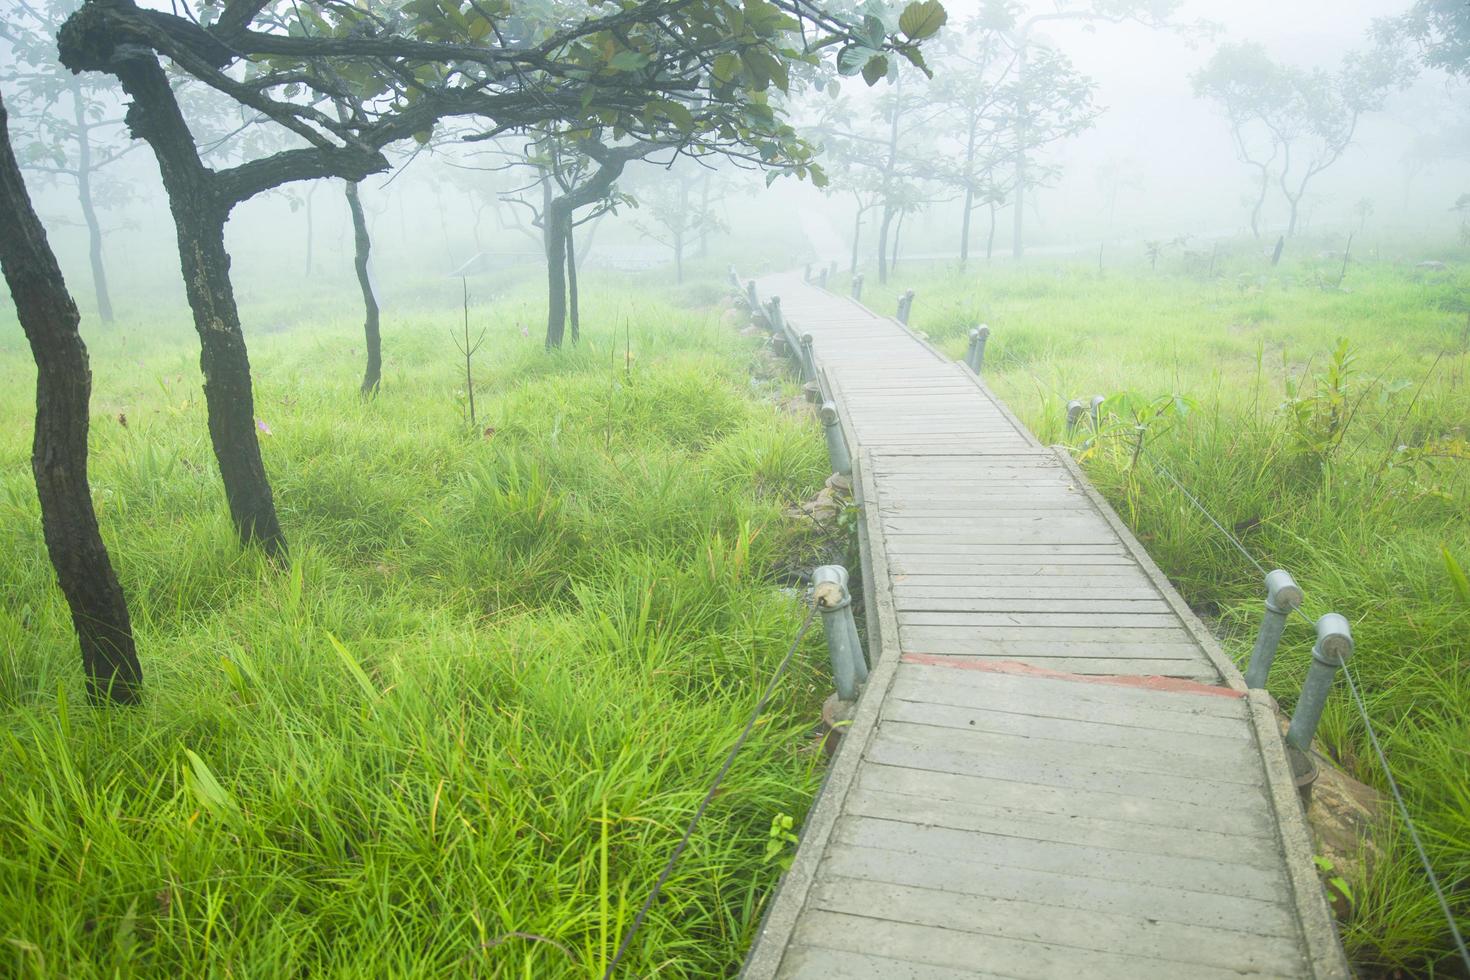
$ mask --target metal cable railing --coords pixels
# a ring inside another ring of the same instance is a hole
[[[1408,834],[1444,917],[1457,952],[1470,975],[1470,951],[1460,930],[1445,890],[1433,866],[1418,829],[1411,815],[1398,782],[1390,766],[1359,686],[1348,663],[1343,661],[1341,668],[1346,678],[1350,694],[1367,733],[1370,745],[1382,771],[1399,816]],[[1145,452],[1150,464],[1168,480],[1211,525],[1264,576],[1268,574],[1267,568],[1243,544],[1152,452]],[[1311,626],[1312,619],[1297,605],[1290,609]]]
[[[650,911],[686,849],[698,825],[752,731],[774,694],[777,685],[783,676],[810,627],[817,612],[817,606],[813,604],[746,721],[739,735],[728,752],[723,763],[712,779],[707,790],[640,909],[624,934],[617,950],[603,974],[603,980],[610,980],[631,946],[632,941],[643,925]]]

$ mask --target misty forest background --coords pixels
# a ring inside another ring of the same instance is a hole
[[[920,3],[531,5],[509,0],[324,3],[17,0],[0,12],[0,91],[16,165],[80,317],[73,321],[6,181],[0,239],[10,289],[0,306],[0,968],[17,976],[344,973],[599,976],[801,619],[801,576],[825,560],[857,565],[854,513],[805,511],[831,470],[796,377],[770,355],[726,279],[805,267],[884,313],[913,288],[911,327],[959,360],[975,324],[990,325],[985,380],[1042,440],[1067,446],[1239,663],[1248,655],[1261,607],[1260,574],[1183,496],[1177,479],[1267,566],[1291,569],[1313,617],[1332,609],[1352,620],[1364,699],[1462,932],[1470,925],[1470,8],[1451,0],[1215,4],[1198,0]],[[820,639],[811,636],[621,968],[708,977],[736,972],[823,772],[813,726],[829,687]],[[1359,846],[1318,861],[1350,954],[1362,976],[1464,976],[1446,919],[1399,818],[1387,804]],[[1339,691],[1317,737],[1322,754],[1381,793],[1388,788],[1356,706]],[[1310,627],[1292,622],[1270,687],[1288,711],[1309,663]],[[51,350],[39,351],[21,297],[50,301]],[[1077,430],[1063,426],[1070,399],[1104,402]],[[51,467],[32,463],[35,424],[52,427]]]

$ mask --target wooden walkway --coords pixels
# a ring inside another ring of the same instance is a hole
[[[758,282],[761,299],[776,295],[797,334],[808,333],[844,419],[864,521],[864,581],[873,672],[802,835],[801,844],[746,962],[744,977],[942,979],[964,977],[1088,978],[1348,977],[1348,969],[1313,868],[1309,839],[1274,716],[1264,695],[1246,691],[1239,673],[1067,455],[1044,449],[968,369],[943,357],[898,322],[788,275]]]

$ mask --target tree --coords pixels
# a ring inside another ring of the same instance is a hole
[[[725,225],[710,208],[709,195],[711,168],[676,160],[655,169],[643,168],[646,178],[635,186],[633,195],[640,214],[648,220],[637,222],[641,234],[669,248],[675,259],[676,283],[683,284],[685,256],[693,238],[705,236],[709,231],[722,229]]]
[[[944,108],[951,126],[944,129],[961,134],[951,152],[936,154],[929,175],[962,196],[960,263],[968,261],[972,212],[984,206],[991,211],[991,226],[987,241],[987,259],[993,245],[995,212],[1017,189],[1015,174],[1004,165],[1037,149],[1072,136],[1091,126],[1102,110],[1093,103],[1094,81],[1078,72],[1062,52],[1035,45],[1025,74],[1020,73],[1021,51],[1011,46],[1004,34],[978,18],[968,23],[962,32],[951,32],[942,42],[936,55],[937,75],[930,92],[930,103]],[[1029,165],[1024,173],[1030,187],[1043,186],[1056,174],[1055,168]]]
[[[349,208],[354,234],[354,268],[363,298],[365,314],[364,328],[366,363],[359,394],[369,398],[376,393],[380,385],[382,364],[380,318],[380,309],[374,291],[369,268],[371,240],[359,191],[361,180],[344,179],[344,192]]]
[[[80,645],[89,693],[94,700],[129,704],[141,698],[142,673],[135,649],[126,600],[100,535],[87,476],[87,444],[91,379],[86,348],[78,330],[80,319],[43,229],[32,208],[8,135],[8,116],[0,100],[0,264],[37,366],[36,414],[32,458],[46,547],[71,612]]]
[[[12,98],[12,142],[22,169],[72,181],[75,187],[78,205],[88,233],[90,270],[98,313],[102,323],[113,323],[114,315],[106,272],[101,227],[97,214],[98,201],[114,205],[128,200],[128,184],[112,180],[97,194],[106,170],[134,147],[107,137],[121,124],[120,109],[107,86],[98,80],[80,78],[62,69],[55,57],[53,36],[76,4],[67,0],[41,0],[35,3],[21,3],[0,22],[0,38],[8,42],[14,59],[12,71],[3,78],[20,98]]]
[[[1264,122],[1268,107],[1289,97],[1285,79],[1260,45],[1251,41],[1222,45],[1203,68],[1191,77],[1196,97],[1215,102],[1230,123],[1237,158],[1257,172],[1256,190],[1252,206],[1250,221],[1253,236],[1260,239],[1262,212],[1272,184],[1275,164],[1280,153],[1280,145]]]
[[[1346,55],[1339,70],[1304,69],[1275,62],[1259,45],[1243,42],[1223,45],[1195,80],[1197,92],[1222,104],[1237,136],[1237,152],[1260,169],[1263,182],[1269,179],[1271,162],[1281,157],[1274,179],[1289,208],[1287,237],[1296,233],[1304,197],[1312,180],[1336,163],[1352,143],[1361,114],[1380,108],[1390,90],[1405,83],[1410,76],[1401,58],[1388,46]],[[1260,150],[1247,151],[1245,131],[1263,133],[1272,152],[1267,156]],[[1259,218],[1259,200],[1252,219]]]
[[[888,70],[889,89],[873,98],[871,106],[840,97],[822,105],[818,116],[807,128],[808,135],[821,144],[825,162],[842,176],[834,188],[853,195],[856,208],[851,269],[856,270],[863,222],[868,211],[879,211],[877,240],[875,244],[879,283],[887,283],[891,257],[889,242],[896,221],[928,204],[933,198],[921,172],[936,152],[929,115],[924,112],[929,103],[927,92],[895,63]]]
[[[1014,170],[1012,198],[1013,216],[1012,255],[1018,259],[1024,256],[1024,206],[1027,189],[1038,185],[1030,172],[1031,151],[1047,143],[1031,130],[1039,122],[1031,100],[1036,93],[1047,91],[1046,86],[1033,83],[1031,66],[1034,46],[1033,33],[1041,25],[1051,22],[1076,22],[1091,30],[1098,23],[1118,24],[1132,22],[1154,27],[1166,27],[1183,0],[1058,0],[1054,10],[1022,18],[1025,9],[1010,0],[984,0],[980,19],[987,27],[1002,32],[1017,58],[1016,74],[1019,98],[1015,105],[1013,126]],[[1192,32],[1203,32],[1211,26],[1201,23],[1182,28]]]
[[[597,18],[579,19],[554,11],[541,23],[499,7],[500,21],[480,3],[464,11],[457,5],[232,0],[205,3],[202,18],[141,9],[131,0],[90,0],[63,25],[58,44],[68,69],[112,73],[132,101],[126,117],[131,134],[149,144],[159,164],[178,236],[181,265],[200,340],[210,431],[234,522],[241,539],[280,556],[286,548],[256,436],[249,365],[223,242],[223,227],[234,205],[285,183],[331,176],[354,181],[388,166],[381,147],[410,135],[426,142],[438,118],[472,115],[487,120],[486,136],[560,118],[636,136],[718,127],[719,138],[758,148],[763,157],[800,175],[809,172],[810,158],[763,104],[764,88],[787,77],[782,51],[793,32],[805,23],[841,41],[840,22],[795,0],[759,1],[751,15],[711,2],[672,5],[649,0]],[[297,136],[298,145],[216,171],[206,167],[162,65],[163,60]],[[685,99],[735,109],[696,120]],[[329,116],[317,103],[333,100],[348,107],[346,119]],[[892,42],[891,48],[917,58],[917,38]]]
[[[1386,40],[1407,40],[1419,48],[1427,65],[1457,75],[1470,77],[1470,5],[1461,0],[1416,0],[1404,14],[1378,22],[1379,35]]]
[[[338,174],[353,180],[387,167],[378,149],[355,142],[339,147],[324,140],[309,148],[285,150],[218,171],[206,166],[153,44],[157,43],[150,24],[131,0],[101,0],[84,7],[65,22],[58,39],[62,62],[73,71],[102,71],[115,75],[131,102],[124,119],[133,137],[147,142],[157,159],[175,226],[186,292],[201,343],[201,361],[210,435],[234,524],[243,543],[258,543],[270,556],[284,556],[287,544],[278,519],[257,436],[250,368],[224,244],[224,227],[234,206],[258,194],[289,182]],[[190,48],[172,52],[176,62],[199,57]],[[295,122],[296,113],[279,109]]]

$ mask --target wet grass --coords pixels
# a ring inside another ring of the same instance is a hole
[[[95,382],[91,476],[105,536],[130,599],[147,679],[146,705],[122,712],[86,708],[69,620],[45,559],[28,463],[33,372],[17,326],[0,330],[0,740],[0,973],[15,976],[598,976],[802,618],[800,604],[771,583],[802,543],[782,506],[815,490],[827,473],[818,431],[752,393],[748,345],[683,294],[670,301],[594,281],[586,287],[586,337],[577,350],[546,356],[528,319],[535,287],[470,311],[488,337],[477,362],[477,424],[465,422],[462,366],[447,336],[458,312],[405,314],[388,307],[383,393],[365,404],[356,395],[361,343],[351,302],[336,320],[309,317],[251,338],[264,451],[293,555],[283,571],[236,547],[205,432],[195,342],[184,322],[136,322],[90,337]],[[810,638],[633,947],[627,974],[702,977],[726,974],[739,962],[780,868],[767,846],[774,818],[802,815],[821,775],[809,735],[821,695],[819,638]]]

